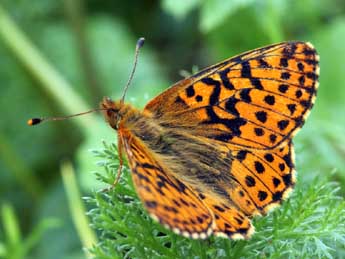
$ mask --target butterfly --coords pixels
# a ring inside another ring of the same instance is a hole
[[[187,237],[203,239],[211,235],[235,239],[247,239],[255,232],[250,220],[253,216],[265,214],[286,199],[296,183],[294,167],[294,151],[291,139],[303,125],[314,103],[318,86],[319,68],[319,58],[314,47],[310,43],[298,42],[284,42],[249,51],[204,69],[188,78],[181,80],[150,101],[142,111],[120,101],[115,102],[108,98],[104,99],[101,104],[106,121],[118,132],[118,148],[124,150],[127,156],[134,184],[138,195],[151,217],[176,233]]]
[[[152,218],[177,234],[196,239],[204,239],[212,235],[233,239],[248,239],[255,232],[250,219],[254,216],[264,215],[288,197],[296,182],[292,138],[303,125],[314,103],[318,86],[319,68],[319,58],[314,47],[310,43],[300,42],[284,42],[249,51],[216,64],[178,82],[150,101],[142,111],[135,108],[121,100],[115,101],[105,97],[100,105],[106,121],[118,133],[118,150],[126,153],[136,191],[144,206]],[[39,119],[29,121],[30,126],[37,123]]]

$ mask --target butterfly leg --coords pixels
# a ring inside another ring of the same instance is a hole
[[[118,136],[118,146],[117,144],[118,149],[119,165],[117,174],[115,179],[111,186],[106,188],[102,189],[102,192],[107,192],[116,187],[117,183],[118,183],[122,172],[123,162],[123,145],[122,140],[120,136]]]
[[[123,162],[123,144],[122,139],[119,135],[118,137],[118,149],[119,165],[117,175],[113,183],[111,188],[114,188],[117,184],[120,178],[122,172]]]

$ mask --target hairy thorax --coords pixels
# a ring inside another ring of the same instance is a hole
[[[226,199],[227,194],[219,183],[223,182],[232,183],[230,171],[231,165],[231,159],[230,151],[225,145],[210,143],[202,138],[188,134],[183,129],[166,127],[167,121],[162,122],[158,119],[153,117],[150,113],[140,111],[129,105],[118,102],[114,102],[109,99],[104,99],[101,104],[101,108],[106,108],[104,115],[108,123],[117,131],[124,142],[130,142],[132,137],[137,139],[149,150],[153,157],[161,167],[167,170],[178,179],[188,184],[197,190],[211,192]]]

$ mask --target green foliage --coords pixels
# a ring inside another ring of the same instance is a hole
[[[66,192],[71,213],[77,231],[84,248],[85,248],[87,257],[91,257],[86,249],[92,248],[90,247],[97,242],[97,240],[94,232],[90,229],[89,224],[88,217],[86,216],[85,207],[81,197],[79,189],[77,185],[75,174],[73,167],[70,163],[65,162],[62,166],[61,171],[64,185]]]
[[[4,203],[1,208],[2,224],[4,232],[2,236],[0,231],[0,258],[13,259],[22,259],[27,258],[32,249],[35,247],[42,237],[44,233],[48,231],[49,229],[56,228],[62,224],[58,219],[47,218],[38,223],[32,230],[30,234],[23,239],[19,224],[18,217],[15,213],[13,208],[10,204]]]
[[[127,167],[119,184],[108,192],[97,192],[87,201],[94,207],[89,213],[92,220],[92,226],[99,232],[100,242],[90,251],[98,258],[214,258],[334,258],[345,257],[345,200],[338,195],[339,189],[338,184],[318,179],[308,183],[297,183],[297,189],[283,206],[264,217],[255,219],[254,224],[256,228],[256,233],[251,240],[239,241],[231,241],[220,238],[211,238],[207,240],[190,240],[174,234],[153,221],[146,213],[137,197],[130,180],[129,171]],[[108,186],[112,183],[117,172],[118,163],[117,150],[114,144],[110,145],[104,144],[104,149],[92,151],[101,159],[99,165],[104,168],[104,173],[97,174],[98,178]]]
[[[178,19],[180,20],[186,17],[190,11],[194,10],[196,7],[200,7],[200,30],[206,33],[210,31],[222,23],[228,17],[239,9],[246,6],[252,4],[255,0],[235,0],[231,1],[213,0],[198,0],[180,1],[166,0],[162,2],[162,7],[168,12]]]

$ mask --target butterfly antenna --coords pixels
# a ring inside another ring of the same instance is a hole
[[[35,125],[40,124],[47,121],[54,121],[65,120],[70,118],[79,116],[98,111],[108,110],[105,108],[97,108],[88,111],[71,115],[67,116],[56,117],[36,118],[29,119],[27,122],[28,125],[31,126]],[[145,40],[142,36],[137,42],[136,46],[134,64],[128,81],[124,89],[123,95],[120,101],[121,105],[122,104],[124,103],[124,99],[128,88],[131,83],[132,80],[135,72],[138,60],[139,52],[141,48],[144,44]]]
[[[135,56],[134,61],[133,68],[130,75],[126,85],[123,92],[122,98],[120,100],[120,104],[123,105],[125,96],[129,86],[130,85],[134,75],[136,68],[138,60],[139,52],[141,48],[142,47],[143,47],[145,41],[146,40],[142,37],[138,39],[136,46],[135,52]]]
[[[65,120],[74,117],[78,116],[83,115],[94,112],[99,111],[108,110],[104,108],[97,108],[95,109],[94,109],[84,112],[71,115],[58,117],[54,117],[38,118],[33,118],[28,120],[27,123],[29,126],[33,126],[39,124],[43,123],[42,122],[50,121],[54,121]]]

